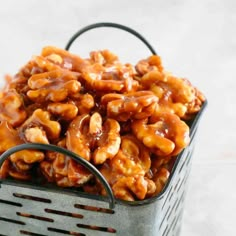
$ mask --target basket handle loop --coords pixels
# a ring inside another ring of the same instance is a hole
[[[26,149],[34,149],[51,151],[58,152],[65,155],[69,156],[74,160],[86,168],[93,174],[97,177],[104,187],[109,197],[109,206],[112,210],[115,206],[115,199],[112,190],[110,186],[102,174],[98,171],[96,167],[78,155],[64,148],[54,145],[49,144],[33,143],[26,143],[16,146],[15,146],[4,152],[0,157],[0,168],[5,160],[11,155],[16,152]]]
[[[68,42],[65,47],[66,50],[69,50],[72,44],[79,36],[92,29],[104,27],[110,27],[120,29],[125,31],[135,36],[139,39],[146,45],[153,55],[157,55],[156,51],[155,50],[147,40],[139,33],[133,29],[129,27],[120,24],[109,22],[99,22],[101,23],[97,23],[91,24],[82,28],[73,35]]]

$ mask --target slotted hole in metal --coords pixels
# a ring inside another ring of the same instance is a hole
[[[182,213],[183,212],[180,212],[173,223],[172,231],[175,232],[176,231],[176,227],[178,223],[179,219],[180,221],[180,217]]]
[[[164,236],[166,232],[168,229],[169,225],[167,224],[162,234],[162,236]]]
[[[75,213],[60,211],[52,209],[50,209],[46,208],[45,210],[44,208],[45,212],[53,214],[61,215],[70,217],[79,218],[80,218],[80,219],[84,217],[83,215]]]
[[[22,204],[20,203],[10,201],[6,200],[0,199],[0,203],[11,205],[19,207],[22,207]],[[1,236],[1,233],[0,235]]]
[[[106,232],[112,233],[116,233],[116,230],[110,227],[104,227],[92,225],[78,224],[76,225],[80,228],[84,228],[94,230]]]
[[[8,236],[6,235],[0,234],[0,236]]]
[[[176,205],[178,201],[178,198],[177,198],[172,207],[171,208],[171,209],[167,217],[167,219],[168,221],[170,217],[173,212],[173,210],[174,210]]]
[[[2,217],[0,215],[0,221],[3,221],[12,223],[16,224],[25,225],[25,223],[21,221],[11,219]]]
[[[186,154],[185,159],[181,166],[179,170],[179,174],[180,172],[181,174],[182,170],[186,164],[187,161],[189,157],[189,155],[187,155]]]
[[[176,217],[171,221],[171,222],[167,230],[163,236],[165,236],[169,235],[170,232],[173,226],[174,221]]]
[[[175,191],[179,184],[181,180],[181,179],[180,177],[174,187],[174,191]]]
[[[21,198],[29,200],[37,201],[47,203],[51,203],[51,200],[49,199],[38,197],[30,195],[27,195],[19,193],[13,193],[13,196],[19,198]]]
[[[171,194],[172,188],[173,187],[171,187],[164,202],[162,207],[162,211],[163,210],[165,206],[168,199],[169,199],[169,195]]]
[[[76,208],[85,210],[98,212],[110,214],[114,214],[115,212],[115,211],[110,209],[97,207],[85,205],[79,204],[75,204],[74,207]]]
[[[165,220],[167,215],[171,208],[171,206],[169,206],[163,218],[159,227],[160,230]]]
[[[186,172],[184,177],[183,177],[179,186],[177,189],[177,192],[178,194],[181,188],[185,182],[185,178],[186,180],[188,176],[188,172]]]
[[[23,230],[20,230],[20,233],[25,235],[36,236],[48,236],[46,235],[40,234],[27,231]]]
[[[192,151],[189,151],[187,157],[186,167],[187,166],[188,166],[190,162],[191,158]]]
[[[170,201],[168,202],[170,202],[175,193],[173,192],[175,191],[173,191],[170,196],[168,200]]]
[[[55,228],[48,227],[48,229],[47,227],[48,231],[55,232],[63,234],[71,235],[78,236],[86,236],[86,234],[76,232],[64,230]]]
[[[17,215],[20,216],[29,218],[43,221],[50,222],[54,222],[54,220],[50,218],[39,216],[34,215],[26,213],[20,212],[16,212]]]
[[[177,218],[178,220],[177,216],[175,216],[170,225],[170,227],[172,230],[173,232],[175,230],[176,222]]]
[[[183,196],[184,198],[185,191],[183,191],[183,192],[179,199],[175,208],[175,213],[177,211],[181,202],[182,200],[183,202]]]

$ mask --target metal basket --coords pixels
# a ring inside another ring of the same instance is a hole
[[[71,235],[80,236],[170,236],[178,236],[180,233],[181,221],[186,193],[188,178],[190,170],[196,134],[200,118],[206,106],[206,101],[196,116],[190,123],[190,144],[178,155],[167,183],[162,191],[159,195],[146,200],[130,202],[117,199],[114,198],[112,191],[106,180],[94,166],[77,155],[65,149],[53,145],[37,144],[25,144],[14,147],[2,154],[0,158],[0,167],[8,156],[18,151],[25,149],[32,149],[51,150],[66,154],[87,168],[98,178],[105,188],[107,192],[107,197],[97,196],[73,190],[69,190],[53,187],[39,186],[35,184],[25,183],[18,181],[4,179],[0,180],[0,236],[15,236],[22,235],[45,236]],[[143,37],[131,29],[118,24],[108,23],[98,23],[84,28],[75,35],[69,42],[65,48],[68,49],[73,41],[82,33],[92,28],[99,27],[116,27],[123,29],[132,33],[142,40],[149,48],[153,54],[156,54],[154,50]]]

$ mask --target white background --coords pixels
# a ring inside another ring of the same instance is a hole
[[[92,23],[106,21],[124,24],[135,29],[144,35],[153,45],[162,58],[165,68],[177,75],[189,78],[191,82],[204,92],[209,102],[207,109],[202,118],[194,157],[185,209],[181,236],[236,236],[236,191],[235,187],[236,173],[236,80],[235,72],[236,62],[236,1],[232,0],[178,0],[147,0],[143,1],[133,0],[121,0],[117,1],[107,0],[94,1],[90,0],[81,1],[77,0],[40,0],[10,0],[4,1],[0,0],[0,65],[1,87],[4,83],[4,74],[15,74],[19,68],[27,62],[33,54],[39,54],[42,47],[48,45],[64,47],[69,38],[80,28]],[[107,48],[118,54],[123,61],[135,62],[142,57],[149,56],[148,50],[134,38],[120,31],[107,29],[91,32],[77,41],[75,51],[87,57],[89,51],[99,48]]]

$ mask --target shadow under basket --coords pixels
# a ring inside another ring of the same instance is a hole
[[[101,182],[104,186],[107,192],[107,197],[97,196],[73,190],[73,191],[60,188],[48,187],[6,179],[0,179],[0,236],[21,236],[25,235],[38,236],[58,236],[63,235],[86,236],[175,236],[179,236],[183,212],[189,173],[191,168],[192,157],[198,124],[207,103],[206,101],[201,109],[189,125],[190,127],[190,144],[177,157],[171,173],[166,185],[160,194],[149,199],[131,202],[115,199],[113,195],[110,187],[104,178],[97,169],[80,157],[68,150],[51,145],[36,144],[20,145],[5,152],[0,158],[0,166],[8,156],[15,152],[28,148],[33,149],[51,150],[60,152],[70,156],[91,171]],[[97,27],[105,26],[114,27],[114,24],[103,24],[94,25]],[[68,50],[73,40],[80,34],[76,34],[68,44],[66,48]],[[88,28],[84,28],[83,32],[95,27]],[[150,47],[149,48],[155,55],[155,51]],[[115,25],[123,29],[128,30],[126,28]]]

